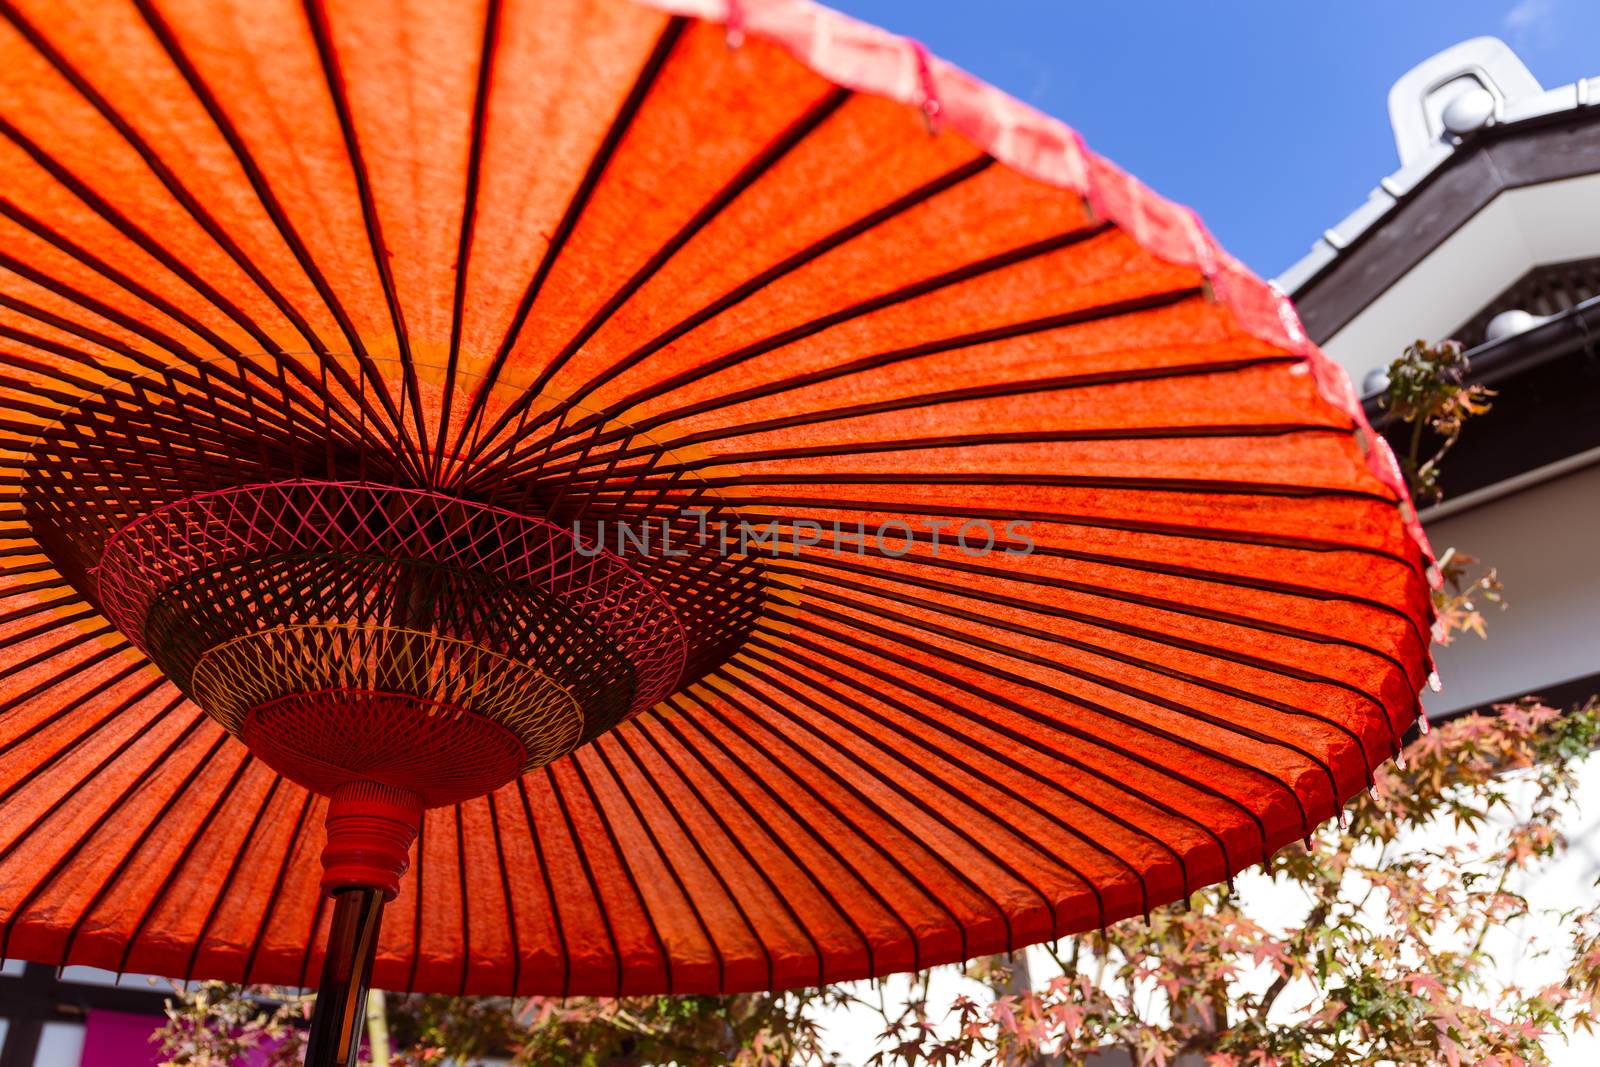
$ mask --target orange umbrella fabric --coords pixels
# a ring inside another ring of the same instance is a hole
[[[156,669],[144,635],[113,629],[99,557],[110,536],[67,529],[80,500],[111,530],[178,496],[201,468],[163,460],[161,438],[246,426],[196,450],[247,469],[204,486],[329,479],[410,487],[605,535],[603,522],[710,508],[724,529],[759,531],[713,577],[633,544],[607,546],[683,620],[682,660],[661,659],[666,698],[585,720],[583,745],[486,794],[429,808],[380,940],[375,984],[392,989],[569,994],[729,992],[843,981],[1007,950],[1133,916],[1259,862],[1340,810],[1413,725],[1428,664],[1430,556],[1390,452],[1367,425],[1346,376],[1307,341],[1289,304],[1220,249],[1196,219],[1085,149],[1076,134],[898,38],[802,0],[401,0],[18,0],[0,28],[0,428],[7,482],[0,542],[0,955],[129,971],[304,985],[318,970],[329,909],[319,886],[325,798],[276,772]],[[123,435],[125,413],[144,403],[167,414]]]

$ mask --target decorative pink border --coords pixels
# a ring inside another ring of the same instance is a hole
[[[1106,159],[1089,150],[1078,132],[930,53],[922,45],[808,0],[635,0],[646,6],[725,25],[734,39],[751,34],[779,45],[820,75],[844,87],[921,108],[933,124],[946,125],[1007,166],[1036,180],[1080,193],[1096,214],[1129,233],[1144,249],[1168,262],[1200,270],[1218,302],[1229,309],[1245,333],[1304,357],[1323,399],[1354,422],[1372,474],[1394,493],[1407,530],[1423,556],[1430,581],[1439,583],[1431,546],[1421,526],[1398,463],[1384,438],[1373,431],[1346,372],[1308,339],[1291,302],[1278,288],[1261,280],[1219,246],[1193,211],[1168,201]]]

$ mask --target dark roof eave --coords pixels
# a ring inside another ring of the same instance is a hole
[[[1309,337],[1323,344],[1504,191],[1600,172],[1600,103],[1485,129],[1468,136],[1451,154],[1398,196],[1380,190],[1390,203],[1384,211],[1365,220],[1359,232],[1351,234],[1309,274],[1296,278],[1289,288]]]

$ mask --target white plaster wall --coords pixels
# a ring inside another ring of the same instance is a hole
[[[78,1067],[81,1061],[85,1037],[85,1028],[83,1024],[64,1022],[47,1022],[43,1026],[33,1067]]]
[[[1488,609],[1488,641],[1465,635],[1435,653],[1444,690],[1424,697],[1432,714],[1478,705],[1600,671],[1600,468],[1598,464],[1447,518],[1427,529],[1437,552],[1453,546],[1496,567],[1505,586],[1505,610]]]

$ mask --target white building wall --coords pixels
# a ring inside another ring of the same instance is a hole
[[[1424,696],[1429,712],[1438,714],[1524,693],[1600,671],[1600,468],[1598,464],[1431,524],[1427,530],[1438,553],[1453,546],[1496,568],[1505,587],[1505,610],[1486,609],[1488,641],[1468,635],[1435,652],[1443,691]]]
[[[82,1024],[65,1022],[47,1022],[43,1027],[33,1067],[78,1067],[82,1057],[85,1038],[85,1028]]]

